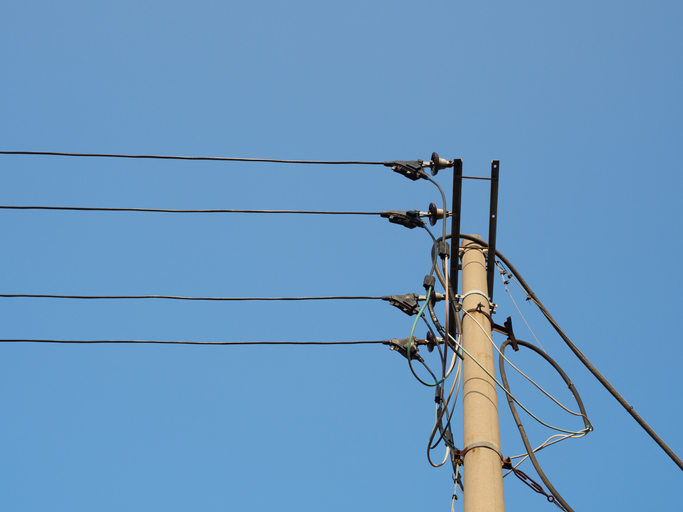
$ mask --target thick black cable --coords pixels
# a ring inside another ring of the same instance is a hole
[[[372,340],[350,341],[334,341],[330,342],[308,341],[299,342],[283,341],[238,341],[216,342],[189,341],[179,340],[69,340],[47,339],[0,339],[0,343],[46,343],[69,344],[171,344],[194,345],[346,345],[369,344],[387,344],[392,340]]]
[[[305,214],[328,215],[380,215],[382,212],[354,211],[324,211],[302,210],[269,210],[247,209],[164,209],[142,208],[99,207],[43,206],[26,206],[0,205],[0,209],[17,210],[49,210],[72,211],[94,211],[117,212],[144,212],[167,213],[235,213],[258,214]]]
[[[496,255],[507,267],[517,279],[529,297],[533,300],[550,323],[571,350],[584,365],[603,386],[622,406],[660,447],[678,466],[683,471],[683,462],[676,454],[656,433],[634,409],[576,346],[572,342],[552,316],[534,293],[518,271],[500,251],[496,250]],[[461,238],[474,241],[485,247],[489,246],[486,243],[470,235],[460,234]]]
[[[185,300],[210,301],[297,301],[320,300],[389,300],[390,296],[315,296],[293,297],[210,297],[188,296],[158,295],[63,295],[41,294],[0,294],[0,298],[50,298],[73,299],[162,299]]]
[[[385,165],[385,162],[371,161],[329,161],[307,160],[294,160],[253,158],[225,157],[187,156],[153,155],[108,154],[96,153],[80,153],[58,152],[32,151],[0,151],[0,154],[7,155],[59,156],[80,157],[115,158],[142,159],[183,160],[200,161],[223,161],[277,163],[302,164],[341,165]]]
[[[506,396],[509,406],[518,428],[528,455],[539,476],[545,484],[549,491],[560,504],[569,512],[573,512],[573,510],[556,490],[542,470],[529,441],[513,400],[511,397],[511,392],[506,375],[504,354],[505,348],[513,342],[508,339],[500,346],[499,362],[499,366],[502,383],[507,391]],[[516,340],[517,345],[526,347],[536,352],[549,362],[561,376],[571,391],[578,405],[586,427],[592,429],[589,421],[582,401],[574,385],[566,374],[558,364],[544,352],[535,346],[522,340]]]

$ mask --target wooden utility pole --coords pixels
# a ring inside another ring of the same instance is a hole
[[[491,375],[495,375],[493,348],[490,338],[492,330],[487,282],[486,258],[482,246],[475,242],[465,240],[462,261],[463,321],[463,347],[471,356],[465,355],[463,365],[463,448],[466,452],[464,458],[464,512],[504,512],[504,499],[496,383],[471,358],[476,359]]]

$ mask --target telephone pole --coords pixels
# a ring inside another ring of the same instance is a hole
[[[504,499],[496,383],[472,359],[476,359],[491,375],[495,375],[493,348],[489,339],[492,331],[488,291],[486,258],[483,247],[476,242],[465,240],[462,261],[463,321],[463,346],[471,357],[465,354],[463,364],[463,448],[465,452],[464,461],[464,512],[504,512]],[[458,244],[459,240],[453,240],[452,244]]]

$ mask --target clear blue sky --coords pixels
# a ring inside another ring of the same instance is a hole
[[[498,248],[514,263],[573,340],[680,456],[683,400],[677,381],[683,356],[679,316],[683,305],[678,254],[682,248],[680,143],[683,132],[682,8],[679,2],[358,2],[261,2],[12,2],[0,9],[0,149],[309,159],[428,160],[432,152],[464,160],[464,174],[486,176],[493,158],[501,161]],[[9,511],[364,510],[449,510],[453,488],[450,469],[431,469],[424,454],[434,415],[433,391],[414,380],[404,359],[384,346],[312,347],[211,347],[2,344],[0,348],[0,509]],[[374,218],[1,211],[0,293],[214,295],[218,296],[383,295],[419,292],[429,267],[430,237]],[[0,205],[363,210],[423,209],[440,198],[432,184],[410,181],[382,167],[336,167],[0,156]],[[407,337],[413,320],[384,302],[267,303],[83,302],[37,299],[0,299],[0,338],[133,339],[342,341]],[[679,510],[682,473],[586,371],[519,292],[516,297],[542,345],[566,369],[582,395],[595,431],[584,439],[568,441],[539,454],[547,475],[575,510]],[[463,190],[463,232],[487,235],[487,183],[469,181]],[[555,509],[511,476],[505,482],[507,511]],[[522,386],[520,399],[549,421],[571,428],[576,422]],[[525,371],[571,402],[559,379],[536,358],[517,355]],[[524,451],[504,400],[499,396],[503,452],[512,456]],[[498,321],[511,315],[519,338],[532,339],[497,280]],[[449,192],[452,181],[445,171],[437,180]],[[461,444],[461,414],[457,412],[454,435]],[[538,444],[551,434],[529,428]]]

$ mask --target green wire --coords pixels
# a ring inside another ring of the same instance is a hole
[[[412,371],[412,366],[410,354],[410,350],[413,337],[417,324],[429,302],[433,288],[430,286],[427,293],[424,303],[420,309],[414,322],[408,340],[408,344],[407,355],[410,367]],[[426,386],[433,387],[437,386],[446,380],[447,376],[438,381],[434,383],[428,383],[419,378],[413,370],[413,373],[417,380]]]

